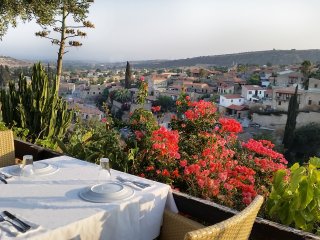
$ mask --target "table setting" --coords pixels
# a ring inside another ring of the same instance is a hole
[[[100,159],[100,166],[67,156],[61,156],[32,163],[27,157],[22,166],[16,165],[0,169],[0,239],[70,239],[74,238],[87,239],[155,239],[159,234],[162,221],[162,215],[165,207],[173,211],[177,211],[170,188],[170,186],[121,172],[111,169],[107,158]],[[1,179],[8,183],[6,185]]]

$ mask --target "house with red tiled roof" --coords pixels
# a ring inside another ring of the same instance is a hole
[[[239,94],[227,94],[225,95],[220,95],[219,106],[219,112],[223,114],[225,113],[226,114],[235,116],[238,118],[246,117],[248,113],[248,106],[244,105],[244,98]]]
[[[225,95],[220,95],[220,99],[219,104],[224,107],[229,107],[231,105],[236,105],[241,106],[239,105],[244,105],[244,98],[239,94],[227,94]]]

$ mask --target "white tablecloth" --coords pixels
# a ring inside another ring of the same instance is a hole
[[[119,175],[131,179],[135,178],[140,181],[151,183],[151,187],[141,190],[135,190],[135,194],[132,198],[120,202],[110,203],[93,203],[84,201],[78,197],[79,190],[87,186],[97,184],[99,166],[66,156],[62,156],[42,161],[55,164],[59,166],[59,171],[53,174],[34,178],[30,180],[20,179],[18,177],[8,181],[8,184],[0,184],[0,212],[6,210],[18,215],[39,226],[38,229],[13,237],[2,231],[1,240],[10,239],[48,239],[52,240],[75,239],[82,239],[126,240],[124,239],[137,240],[141,239],[150,240],[156,238],[159,234],[162,218],[162,216],[166,203],[168,208],[174,211],[176,210],[170,187],[167,185],[112,170],[112,177]]]

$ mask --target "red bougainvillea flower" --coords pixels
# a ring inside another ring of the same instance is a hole
[[[177,100],[176,103],[177,106],[181,105],[181,101]]]
[[[106,123],[107,119],[106,118],[102,118],[101,121],[101,122]]]
[[[223,132],[237,133],[242,132],[242,127],[240,123],[234,119],[228,118],[220,118],[219,121],[220,124],[222,125],[221,130]]]
[[[144,82],[145,79],[144,76],[141,76],[140,79],[141,82]]]
[[[189,104],[191,108],[192,109],[188,109],[185,113],[185,115],[187,119],[192,121],[198,119],[198,118],[207,116],[216,113],[217,109],[215,105],[212,103],[201,100],[198,102],[190,102]]]
[[[151,107],[151,110],[154,112],[159,112],[161,110],[161,106],[153,106],[155,107]]]
[[[188,102],[189,101],[191,100],[190,96],[186,96],[185,98]]]
[[[285,159],[283,155],[271,149],[270,146],[274,146],[270,141],[264,140],[258,140],[250,139],[247,143],[243,143],[243,147],[247,148],[247,149],[259,154],[263,156],[269,157],[272,159],[277,160],[281,163],[283,164],[287,164],[288,163],[286,159]]]
[[[179,142],[179,135],[178,131],[171,131],[165,128],[166,127],[161,127],[160,129],[153,131],[151,138],[152,144],[153,142],[152,148],[159,151],[161,156],[165,156],[169,159],[180,159],[179,148],[178,144]]]

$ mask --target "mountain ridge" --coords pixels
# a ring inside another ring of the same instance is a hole
[[[130,61],[130,63],[133,67],[140,68],[160,68],[183,67],[188,67],[197,65],[226,66],[231,66],[235,64],[253,64],[264,65],[268,63],[275,65],[282,65],[299,64],[305,60],[309,60],[315,63],[320,62],[320,49],[316,49],[298,50],[294,49],[288,50],[277,50],[268,50],[245,52],[203,56],[180,59],[168,60],[163,59],[153,60],[142,60]],[[109,67],[124,67],[127,62],[122,62],[106,63],[102,61],[69,60],[65,60],[64,65],[71,65],[79,63],[82,65],[97,65],[102,64]],[[20,60],[10,57],[4,56],[0,56],[0,65],[7,65],[10,67],[29,66],[33,65],[33,61],[28,61]]]

